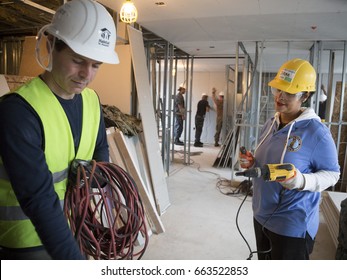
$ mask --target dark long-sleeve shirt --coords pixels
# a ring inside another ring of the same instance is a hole
[[[83,259],[63,212],[57,195],[54,190],[52,176],[45,161],[44,146],[44,136],[42,124],[38,115],[26,101],[16,94],[10,94],[0,104],[0,153],[5,167],[18,200],[24,212],[31,220],[45,248],[53,259]],[[82,98],[80,94],[76,94],[73,99],[69,100],[62,99],[57,96],[68,118],[72,131],[76,152],[81,137],[82,121]],[[109,161],[109,154],[104,122],[101,109],[101,114],[99,130],[93,158],[99,161]],[[59,128],[59,124],[52,122],[52,126]]]

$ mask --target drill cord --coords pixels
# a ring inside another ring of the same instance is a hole
[[[236,225],[239,232],[241,236],[245,242],[248,248],[250,253],[248,258],[247,259],[247,260],[251,260],[253,256],[253,254],[269,254],[272,250],[272,242],[269,236],[265,230],[266,230],[265,226],[268,221],[270,220],[278,209],[281,203],[282,199],[283,196],[286,189],[284,188],[283,187],[279,195],[279,199],[278,203],[276,207],[270,216],[266,220],[262,226],[262,230],[264,234],[269,241],[270,246],[268,250],[260,251],[252,251],[252,250],[249,244],[244,236],[241,231],[238,224],[238,219],[241,208],[249,194],[251,190],[249,188],[249,190],[246,194],[239,207],[236,216]],[[249,184],[251,179],[249,176],[248,178]]]

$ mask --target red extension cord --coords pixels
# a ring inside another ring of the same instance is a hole
[[[103,260],[120,259],[118,260],[139,259],[143,256],[148,243],[148,237],[147,233],[143,206],[135,183],[129,174],[120,167],[114,164],[106,162],[86,161],[77,160],[73,162],[70,174],[70,178],[66,194],[64,206],[64,212],[82,252],[86,254],[88,258]],[[134,246],[138,240],[143,240],[142,245]]]

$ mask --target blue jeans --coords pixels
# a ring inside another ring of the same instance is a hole
[[[178,115],[176,115],[175,127],[175,131],[174,135],[175,141],[180,139],[179,138],[181,137],[183,130],[183,121],[182,116]]]

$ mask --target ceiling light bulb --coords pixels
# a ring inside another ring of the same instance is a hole
[[[132,0],[126,0],[128,1],[124,2],[122,7],[120,11],[120,20],[126,23],[131,23],[136,22],[138,13],[137,14],[137,10],[135,6],[131,1]]]

